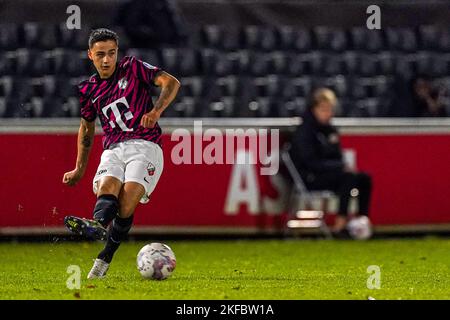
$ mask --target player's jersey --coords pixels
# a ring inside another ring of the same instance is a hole
[[[152,66],[133,57],[127,56],[120,60],[112,76],[107,79],[101,79],[97,73],[79,84],[79,94],[82,118],[90,122],[95,120],[98,115],[104,132],[103,141],[103,145],[104,149],[108,149],[110,145],[116,143],[132,139],[144,139],[161,145],[161,129],[157,122],[153,128],[145,128],[140,125],[141,117],[153,108],[153,104],[149,90],[152,85],[157,73],[162,69]]]

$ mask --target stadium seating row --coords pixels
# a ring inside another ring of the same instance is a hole
[[[384,76],[370,77],[354,77],[336,76],[324,78],[315,78],[307,76],[297,77],[284,77],[276,75],[270,75],[263,77],[240,77],[236,76],[218,77],[180,77],[183,84],[177,96],[199,97],[203,98],[208,97],[219,98],[223,96],[248,97],[283,97],[287,98],[300,97],[307,97],[312,88],[325,85],[333,89],[339,97],[359,98],[368,97],[380,97],[388,95],[393,82],[393,78]],[[0,80],[0,97],[16,97],[23,100],[32,96],[41,97],[61,97],[66,98],[77,94],[76,86],[84,77],[64,77],[48,76],[28,78],[22,77],[2,76]]]
[[[386,51],[370,54],[358,51],[347,51],[343,53],[328,53],[321,51],[313,51],[306,53],[301,53],[290,51],[281,51],[265,52],[248,50],[224,51],[213,49],[171,48],[165,48],[158,50],[151,50],[131,48],[122,53],[136,56],[154,65],[159,66],[172,73],[178,75],[188,76],[213,75],[217,76],[240,75],[263,76],[269,74],[275,74],[291,76],[311,75],[320,76],[345,75],[365,76],[388,75],[400,74],[408,77],[415,73],[428,74],[434,77],[446,76],[450,70],[450,53],[441,53],[430,51],[419,51],[415,53],[394,53]],[[31,76],[55,75],[80,76],[87,76],[94,71],[85,51],[58,48],[51,50],[39,50],[23,48],[0,53],[0,75]]]
[[[219,98],[203,99],[196,97],[183,96],[176,99],[172,106],[165,111],[164,117],[288,117],[297,116],[303,112],[307,105],[306,99],[301,97],[284,98],[264,97],[257,97],[253,99],[247,99],[231,96],[226,96]],[[22,118],[57,117],[80,117],[78,98],[74,97],[40,97],[34,96],[23,101],[15,97],[0,97],[0,118],[18,117]],[[376,97],[352,100],[341,98],[338,108],[338,115],[342,115],[354,117],[374,117],[387,115],[390,100]]]
[[[357,50],[375,52],[387,50],[396,51],[414,52],[418,50],[436,50],[450,52],[450,30],[431,25],[421,26],[416,29],[412,28],[385,28],[381,30],[369,30],[364,27],[355,27],[348,29],[336,28],[328,26],[318,26],[311,29],[292,26],[280,26],[276,27],[251,25],[233,28],[229,26],[207,25],[191,30],[190,46],[216,48],[228,50],[234,50],[244,48],[270,51],[277,50],[295,50],[305,52],[313,50],[322,50],[340,52],[351,50]],[[66,25],[42,24],[34,22],[30,22],[22,24],[0,24],[0,49],[12,50],[22,47],[48,49],[59,47],[78,49],[86,49],[88,35],[93,26],[88,27],[78,30],[68,30]],[[130,45],[126,34],[120,26],[112,27],[119,35],[121,39],[121,47],[125,49]]]

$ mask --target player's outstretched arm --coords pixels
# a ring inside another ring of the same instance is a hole
[[[85,172],[87,165],[94,137],[95,131],[95,121],[89,122],[82,118],[78,134],[78,141],[76,166],[75,169],[69,172],[65,173],[63,179],[63,183],[73,186],[82,178]]]
[[[170,104],[174,99],[180,87],[180,82],[173,76],[166,72],[162,71],[154,78],[154,83],[159,87],[161,87],[161,92],[158,99],[155,104],[153,109],[149,112],[143,115],[142,119],[140,124],[144,127],[148,128],[152,128],[156,123],[159,119],[162,113]]]

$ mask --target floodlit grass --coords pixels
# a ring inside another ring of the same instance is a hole
[[[365,299],[371,297],[377,299],[450,299],[450,239],[426,239],[374,240],[365,242],[317,240],[250,240],[210,241],[167,241],[177,256],[177,268],[169,279],[161,281],[144,280],[136,269],[136,254],[145,242],[129,242],[122,245],[111,265],[107,278],[100,280],[87,280],[86,276],[98,251],[102,248],[102,243],[0,243],[0,299],[215,299],[267,299],[271,300],[288,299]],[[69,265],[78,265],[81,270],[81,288],[72,290],[67,288],[66,282],[71,275],[66,271]],[[367,289],[367,281],[372,274],[366,271],[370,265],[380,266],[380,289]]]

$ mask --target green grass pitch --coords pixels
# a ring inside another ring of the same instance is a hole
[[[176,270],[169,279],[161,281],[144,280],[136,269],[136,254],[145,242],[125,242],[116,254],[106,279],[88,281],[86,277],[92,265],[92,260],[102,247],[102,243],[91,242],[43,243],[0,243],[0,299],[211,299],[215,300],[230,299],[267,299],[271,300],[286,299],[369,299],[450,299],[450,239],[428,238],[424,239],[383,239],[364,242],[319,240],[240,240],[218,241],[166,241],[173,249],[177,258]],[[65,286],[70,274],[66,272],[69,265],[78,265],[81,270],[81,289],[70,290]],[[380,289],[367,289],[368,278],[375,274],[366,271],[372,264],[380,267]]]

